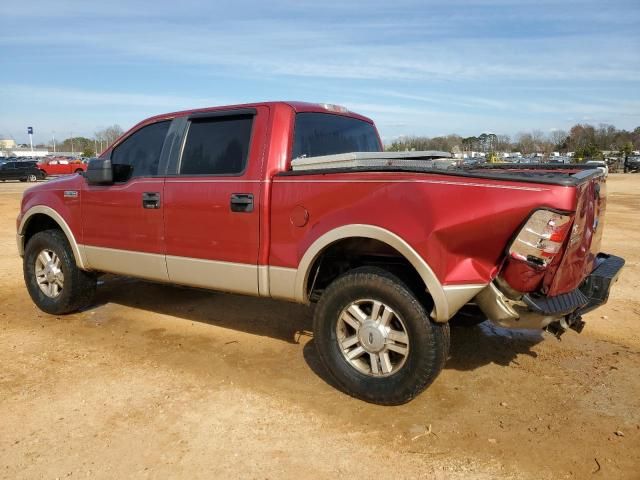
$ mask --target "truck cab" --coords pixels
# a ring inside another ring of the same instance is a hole
[[[603,304],[624,260],[599,252],[606,201],[606,185],[600,170],[569,167],[480,165],[439,168],[432,152],[390,155],[385,152],[372,120],[335,105],[294,102],[269,102],[168,113],[141,121],[92,162],[84,174],[54,180],[25,192],[17,222],[17,240],[29,293],[38,307],[51,314],[69,313],[91,305],[97,276],[105,272],[200,288],[314,304],[314,336],[320,357],[345,392],[374,403],[396,404],[408,401],[433,381],[446,361],[449,345],[449,320],[466,304],[478,305],[490,320],[511,328],[549,328],[559,335],[568,328],[581,329],[581,314]]]

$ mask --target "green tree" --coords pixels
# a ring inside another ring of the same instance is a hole
[[[94,148],[90,147],[85,147],[83,150],[81,155],[84,157],[94,157],[95,155],[95,153]]]
[[[57,149],[63,152],[69,152],[80,153],[87,149],[93,150],[94,141],[88,138],[84,137],[72,137],[64,140],[60,143]]]
[[[603,155],[599,148],[593,143],[590,143],[583,147],[580,147],[575,150],[574,157],[578,162],[582,162],[588,159],[602,159]]]

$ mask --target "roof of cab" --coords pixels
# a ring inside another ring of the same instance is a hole
[[[309,112],[326,113],[351,117],[372,123],[374,122],[367,117],[351,111],[343,107],[329,104],[323,104],[293,101],[274,101],[270,102],[263,102],[209,107],[166,113],[154,116],[146,119],[138,123],[134,128],[140,125],[154,122],[159,120],[168,119],[190,115],[198,113],[214,112],[214,111],[239,109],[263,106],[287,105],[293,109],[296,113]]]

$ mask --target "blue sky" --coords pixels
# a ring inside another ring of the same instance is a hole
[[[630,130],[640,125],[640,1],[584,1],[450,0],[443,2],[394,0],[357,2],[327,0],[221,1],[103,1],[3,0],[0,9],[0,48],[2,64],[0,79],[0,134],[10,134],[19,142],[26,142],[26,126],[34,126],[36,142],[49,142],[54,131],[57,139],[75,135],[92,136],[96,130],[116,122],[126,129],[149,115],[186,108],[281,99],[337,103],[374,118],[385,141],[404,135],[478,134],[484,131],[514,135],[520,131],[566,129],[577,122],[610,123]]]

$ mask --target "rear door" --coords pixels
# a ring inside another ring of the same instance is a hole
[[[165,185],[165,219],[167,266],[170,281],[181,284],[248,294],[258,294],[259,207],[264,144],[269,107],[254,108],[196,115],[186,119],[182,143],[173,160],[173,175],[168,176]]]
[[[115,184],[103,186],[87,184],[82,192],[82,224],[84,249],[89,266],[96,270],[129,275],[156,280],[167,280],[163,215],[164,209],[163,189],[164,185],[164,173],[162,162],[165,142],[171,121],[161,121],[139,128],[113,149],[110,155],[114,171]]]

